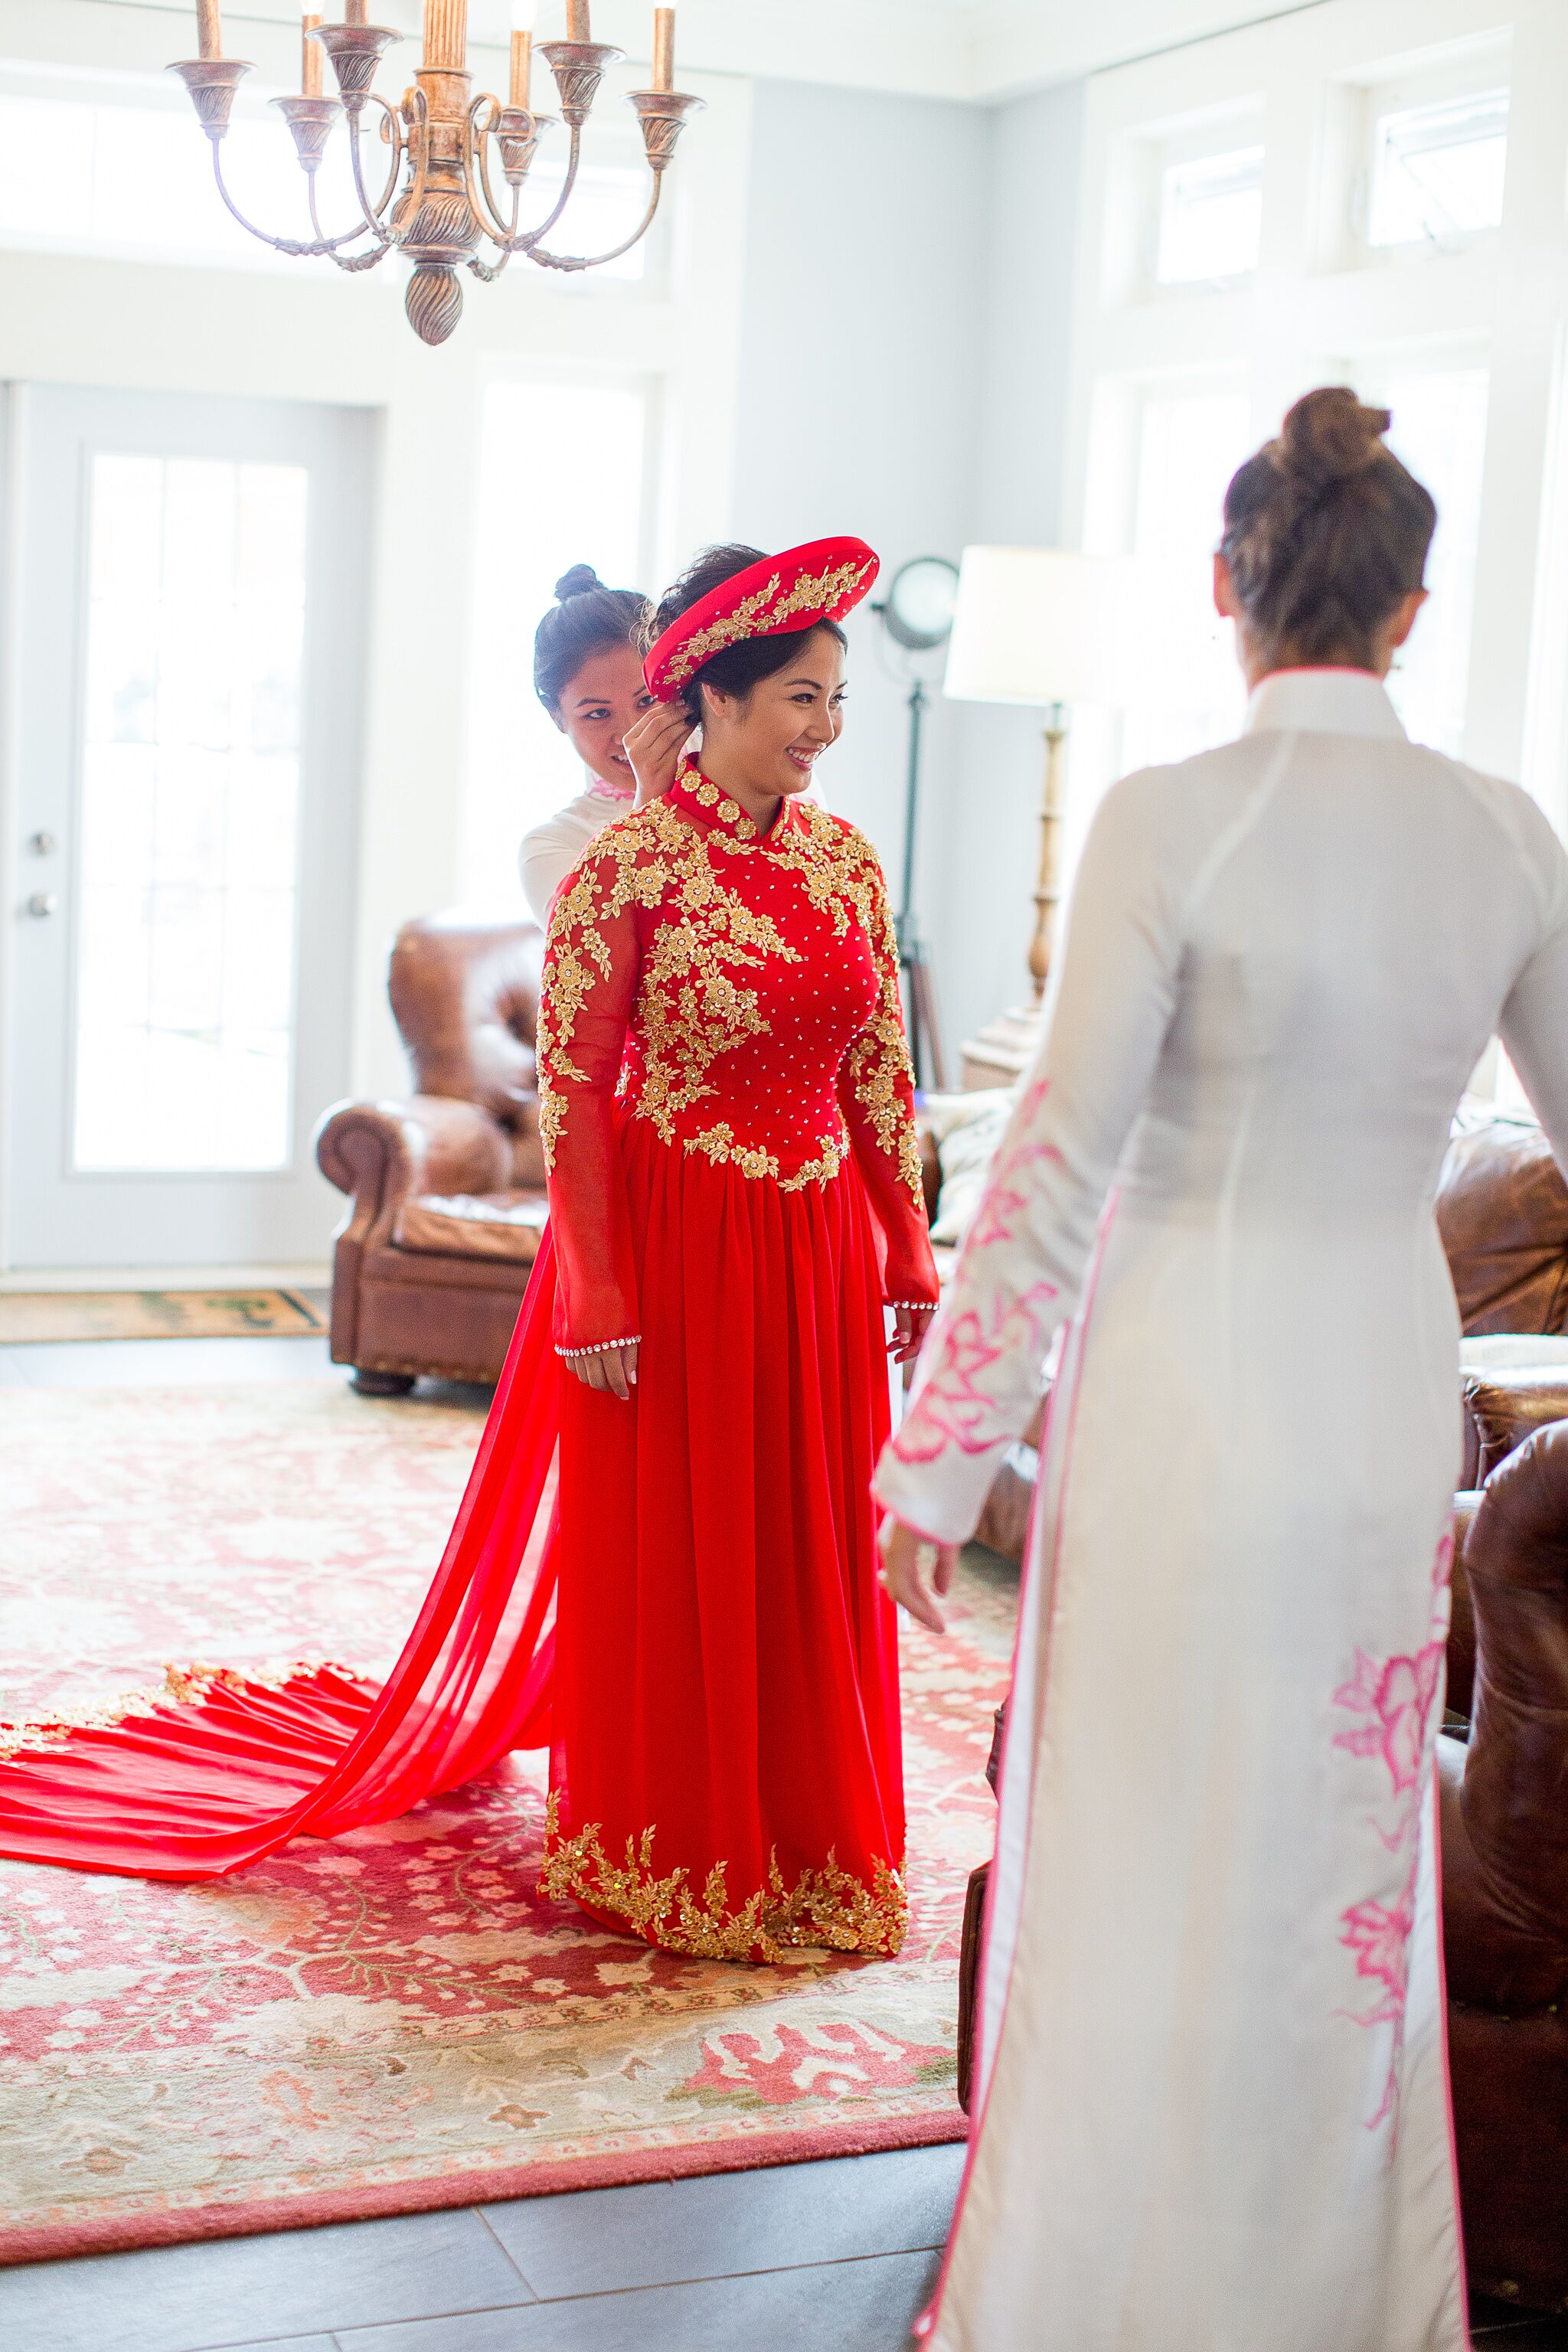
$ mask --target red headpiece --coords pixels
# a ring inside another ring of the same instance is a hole
[[[840,620],[865,596],[877,577],[880,561],[864,541],[852,536],[819,540],[759,561],[728,578],[687,610],[658,638],[645,659],[644,675],[648,690],[663,701],[673,701],[697,670],[716,654],[742,640],[788,631],[807,631],[825,622]]]

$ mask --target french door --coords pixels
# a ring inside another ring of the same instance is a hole
[[[12,527],[19,554],[17,761],[5,1256],[15,1269],[252,1265],[323,1259],[338,1199],[315,1171],[309,1146],[314,1118],[346,1087],[363,656],[360,627],[371,450],[367,413],[300,404],[30,386],[16,401],[23,511]]]

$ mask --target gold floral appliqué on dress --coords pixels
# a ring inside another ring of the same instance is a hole
[[[677,1120],[720,1092],[710,1076],[724,1055],[746,1040],[771,1034],[754,983],[767,960],[801,961],[772,919],[724,886],[724,860],[766,856],[799,878],[807,900],[842,935],[857,921],[870,943],[880,991],[875,1013],[846,1054],[848,1082],[879,1148],[889,1155],[917,1209],[923,1194],[911,1116],[912,1072],[901,1024],[897,949],[883,877],[868,843],[819,809],[797,803],[786,837],[765,842],[710,782],[689,769],[694,798],[736,829],[705,833],[661,802],[607,828],[558,898],[551,926],[548,984],[542,994],[537,1030],[541,1135],[547,1165],[552,1166],[568,1113],[570,1085],[585,1077],[570,1055],[580,1009],[611,968],[604,929],[633,906],[669,905],[677,919],[658,925],[640,976],[633,1019],[642,1066],[628,1107],[668,1144],[677,1141]],[[681,1139],[683,1149],[790,1190],[834,1180],[850,1152],[842,1118],[801,1166],[785,1176],[773,1151],[737,1137],[731,1119],[720,1118]]]
[[[907,1930],[908,1899],[901,1874],[890,1863],[877,1862],[871,1886],[838,1867],[831,1852],[824,1867],[805,1873],[793,1887],[786,1886],[773,1854],[765,1888],[757,1888],[737,1907],[730,1900],[725,1863],[714,1864],[700,1895],[689,1886],[684,1867],[659,1877],[652,1864],[653,1827],[626,1839],[624,1862],[613,1863],[605,1853],[599,1824],[590,1824],[573,1836],[562,1835],[558,1792],[552,1790],[547,1800],[545,1854],[538,1884],[540,1894],[553,1901],[574,1901],[624,1924],[629,1932],[666,1948],[709,1958],[776,1961],[801,1946],[896,1955]]]

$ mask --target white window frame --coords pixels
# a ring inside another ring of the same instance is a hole
[[[1390,366],[1439,345],[1486,348],[1492,368],[1463,755],[1480,769],[1524,780],[1561,827],[1568,812],[1568,466],[1563,459],[1568,316],[1568,32],[1559,0],[1331,0],[1091,78],[1088,91],[1064,488],[1064,541],[1116,551],[1115,499],[1105,490],[1106,468],[1131,471],[1139,384],[1200,373],[1245,380],[1258,442],[1303,389],[1333,377],[1332,353],[1379,352]],[[1501,226],[1458,252],[1430,252],[1397,268],[1347,250],[1348,189],[1356,151],[1345,125],[1359,91],[1432,88],[1432,75],[1472,73],[1475,87],[1496,86],[1495,58],[1510,50],[1510,155]],[[1249,107],[1261,92],[1265,122],[1264,213],[1258,270],[1245,285],[1188,290],[1182,302],[1135,300],[1117,260],[1129,245],[1129,156],[1174,121]],[[1075,764],[1074,832],[1115,764],[1106,729],[1086,729],[1100,748]]]

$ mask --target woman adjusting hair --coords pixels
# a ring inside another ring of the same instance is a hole
[[[923,1360],[910,1413],[879,1465],[891,1589],[930,1624],[942,1622],[921,1564],[934,1543],[939,1591],[1001,1462],[1036,1409],[1047,1347],[1070,1323],[1046,1431],[1005,1742],[980,1997],[977,2132],[930,2336],[949,2352],[1458,2352],[1468,2343],[1447,2093],[1434,1782],[1460,1435],[1457,1307],[1432,1211],[1453,1113],[1477,1059],[1499,1028],[1563,1165],[1568,1158],[1568,858],[1529,795],[1408,742],[1381,681],[1418,614],[1436,509],[1384,442],[1388,415],[1333,388],[1308,394],[1229,484],[1214,581],[1252,692],[1241,740],[1115,784],[1093,819],[1040,1045]]]
[[[638,591],[605,589],[590,565],[578,563],[556,583],[556,604],[542,616],[534,638],[533,682],[538,699],[584,765],[586,784],[571,801],[526,834],[520,848],[520,875],[530,910],[543,928],[555,890],[589,843],[613,820],[633,807],[637,785],[626,748],[626,735],[657,705],[642,675],[643,639],[652,605]]]
[[[322,1836],[384,1819],[531,1745],[552,1748],[542,1889],[623,1932],[694,1956],[763,1960],[801,1944],[888,1955],[904,1935],[904,1836],[894,1610],[879,1584],[871,1472],[889,1423],[886,1353],[911,1355],[938,1297],[922,1202],[891,924],[876,855],[852,826],[802,798],[816,761],[844,725],[844,616],[867,592],[879,567],[863,541],[839,539],[760,559],[752,550],[715,550],[660,604],[645,679],[665,716],[637,730],[652,767],[700,720],[702,745],[647,807],[616,819],[591,842],[553,898],[537,1034],[552,1216],[447,1553],[403,1653],[380,1690],[334,1668],[300,1671],[277,1689],[224,1675],[118,1729],[36,1726],[0,1771],[0,1853],[175,1878],[222,1875],[306,1831]]]

